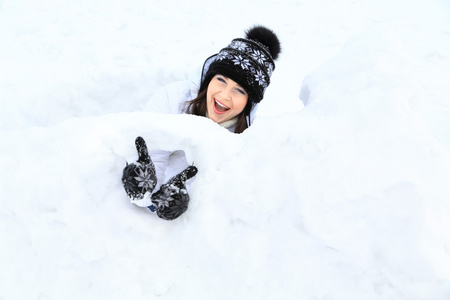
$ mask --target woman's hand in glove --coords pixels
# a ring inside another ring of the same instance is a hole
[[[148,153],[148,150],[145,141],[142,137],[136,137],[135,143],[139,159],[135,162],[127,165],[123,171],[122,182],[125,190],[128,196],[131,200],[140,200],[145,198],[151,194],[157,183],[155,168],[153,163]]]
[[[177,218],[187,210],[190,197],[186,189],[186,181],[197,174],[198,170],[195,166],[189,166],[185,170],[173,177],[165,184],[161,186],[160,190],[153,194],[151,198],[154,205],[155,203],[157,214],[161,219],[172,220]]]

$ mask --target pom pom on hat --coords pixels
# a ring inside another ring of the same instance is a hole
[[[279,54],[281,51],[281,47],[278,38],[275,33],[271,30],[263,26],[258,25],[251,28],[246,31],[246,38],[252,40],[256,41],[262,44],[267,47],[271,55],[273,60],[277,59]]]

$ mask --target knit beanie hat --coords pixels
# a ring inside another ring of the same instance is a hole
[[[212,78],[217,74],[223,75],[231,79],[241,85],[249,95],[249,101],[252,106],[260,102],[263,98],[264,93],[270,82],[270,77],[275,68],[274,60],[276,60],[281,50],[280,43],[275,33],[266,27],[260,26],[255,26],[246,31],[246,38],[241,38],[233,39],[231,43],[217,54],[214,61],[210,65],[208,70],[202,83],[201,90],[205,89]]]

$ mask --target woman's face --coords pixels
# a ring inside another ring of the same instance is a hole
[[[239,84],[227,77],[218,74],[213,77],[210,82],[207,89],[207,107],[208,117],[218,124],[232,119],[243,111],[248,101],[248,94]]]

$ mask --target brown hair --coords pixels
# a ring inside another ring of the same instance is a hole
[[[207,89],[202,90],[196,98],[187,102],[187,106],[186,111],[187,113],[199,116],[206,116],[207,110],[207,104],[206,99]],[[247,121],[247,116],[249,120],[249,117],[251,109],[251,102],[248,98],[247,104],[243,111],[237,116],[238,118],[235,128],[235,133],[241,133],[248,128],[249,124]]]

